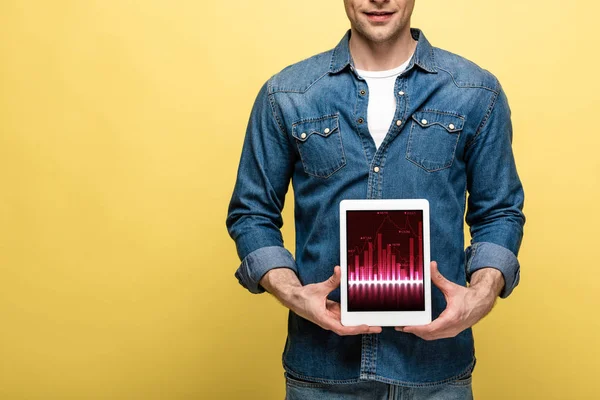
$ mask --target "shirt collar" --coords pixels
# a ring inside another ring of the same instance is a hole
[[[410,69],[416,64],[424,70],[433,73],[437,73],[433,52],[433,48],[421,30],[417,28],[409,28],[413,39],[418,41],[414,54],[406,68],[406,71]],[[330,73],[335,73],[339,72],[349,65],[353,65],[353,61],[349,49],[349,42],[351,31],[349,29],[334,50],[331,58]]]

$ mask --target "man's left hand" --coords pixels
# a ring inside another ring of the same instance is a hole
[[[485,268],[475,271],[471,278],[471,286],[465,287],[454,283],[445,278],[439,271],[436,262],[432,261],[430,265],[431,269],[431,280],[441,291],[444,295],[447,303],[446,309],[441,313],[437,319],[426,325],[401,327],[396,327],[395,330],[414,334],[425,340],[433,340],[454,337],[464,330],[472,326],[480,320],[491,311],[500,292],[504,285],[504,278],[499,270],[492,268]]]

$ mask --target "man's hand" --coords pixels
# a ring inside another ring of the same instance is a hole
[[[328,294],[340,286],[341,268],[335,265],[333,275],[323,282],[302,286],[292,270],[285,268],[272,269],[261,279],[260,283],[266,290],[274,295],[284,305],[295,313],[327,330],[331,330],[339,335],[348,335],[381,333],[382,327],[371,327],[367,325],[355,326],[342,326],[341,321],[341,311],[340,304],[331,300],[327,299]]]
[[[496,299],[504,285],[504,280],[501,272],[493,268],[483,268],[472,274],[470,287],[458,285],[448,280],[439,272],[436,261],[431,261],[431,280],[443,293],[447,302],[447,308],[430,324],[418,326],[398,327],[394,329],[404,332],[414,334],[425,340],[431,340],[454,337],[464,330],[472,326],[490,312],[494,305]]]

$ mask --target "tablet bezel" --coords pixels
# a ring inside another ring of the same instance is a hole
[[[430,265],[430,226],[429,203],[426,199],[359,199],[353,200],[345,199],[340,202],[340,256],[341,278],[340,286],[341,300],[341,323],[345,326],[355,326],[365,324],[372,326],[401,326],[422,325],[430,323],[432,319],[431,312],[431,292]],[[423,214],[423,279],[425,311],[362,311],[354,312],[348,311],[348,274],[346,220],[346,212],[356,210],[375,210],[379,211],[396,210],[421,210]]]

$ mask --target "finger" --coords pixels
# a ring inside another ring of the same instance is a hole
[[[341,313],[341,308],[340,303],[333,301],[328,299],[327,302],[326,306],[328,310],[338,315]]]
[[[339,304],[328,299],[328,306],[333,305],[334,310],[327,309],[325,314],[321,315],[319,319],[318,324],[324,328],[335,332],[340,335],[353,335],[365,333],[381,333],[381,327],[373,327],[365,324],[356,326],[346,326],[341,324],[341,315],[339,311]],[[338,312],[335,312],[335,308],[336,304],[338,308]]]
[[[326,311],[328,314],[328,316],[336,320],[336,321],[340,321],[341,319],[341,310],[339,306],[338,307],[334,306],[330,308],[329,309],[329,305]]]
[[[407,326],[402,328],[402,332],[414,334],[425,339],[435,339],[443,337],[449,337],[449,333],[455,326],[455,322],[446,310],[436,319],[427,325]]]
[[[323,287],[327,292],[328,293],[334,290],[338,287],[339,287],[341,279],[341,270],[340,266],[336,265],[334,268],[334,272],[333,273],[326,281],[322,282]]]
[[[382,331],[382,327],[370,326],[368,328],[368,332],[366,333],[370,334],[377,333],[381,333]]]
[[[341,324],[341,311],[340,304],[328,299],[327,302],[327,310],[328,314],[323,316],[321,325],[330,330],[337,330],[344,334],[376,333],[381,333],[381,327],[369,326],[365,324],[358,326],[345,326]]]
[[[343,326],[340,322],[336,321],[330,325],[329,329],[333,331],[337,334],[342,336],[345,335],[371,334],[376,333],[381,333],[382,329],[381,327],[371,326],[366,325],[354,326]]]
[[[369,326],[364,324],[356,327],[358,332],[367,334],[372,333],[381,333],[382,329],[382,327],[374,326]],[[345,329],[348,328],[355,328],[353,327],[348,327],[340,324],[341,327]]]
[[[448,294],[452,292],[452,291],[457,285],[444,277],[440,272],[437,265],[437,261],[431,261],[430,265],[431,275],[431,279],[435,286],[439,288],[444,294]]]

